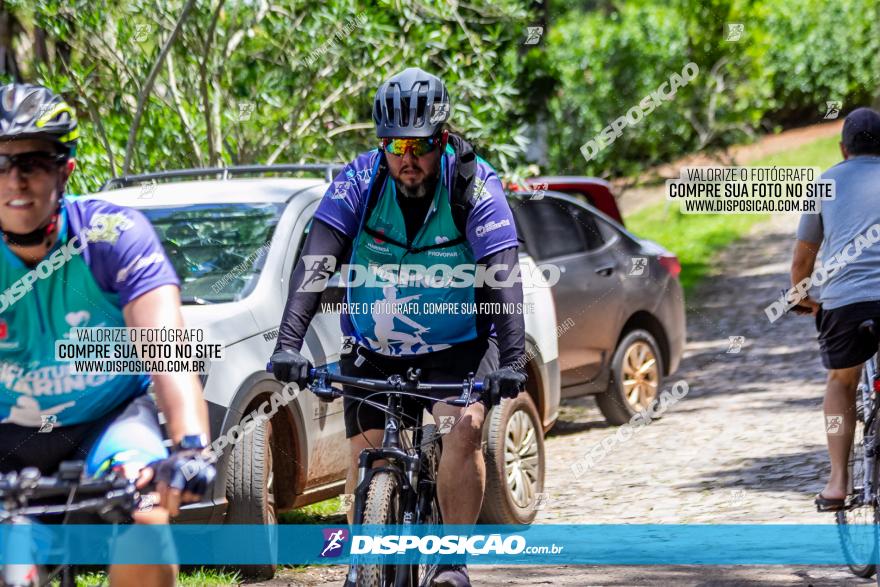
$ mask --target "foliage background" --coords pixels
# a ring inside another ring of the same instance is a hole
[[[76,104],[82,125],[79,172],[74,175],[72,192],[92,191],[110,176],[172,168],[250,163],[344,161],[375,144],[369,107],[376,87],[384,79],[407,66],[420,66],[443,77],[455,102],[452,121],[500,171],[514,177],[525,173],[528,140],[539,138],[537,154],[543,172],[620,176],[694,150],[719,148],[780,127],[821,121],[827,100],[842,100],[845,111],[877,101],[880,84],[880,0],[840,0],[831,4],[802,0],[544,1],[507,0],[435,1],[190,0],[150,1],[0,1],[0,78],[47,84]],[[699,77],[588,164],[578,148],[691,60],[700,65]],[[744,23],[745,33],[741,41],[726,41],[726,23]],[[524,45],[528,25],[545,27],[540,44]]]

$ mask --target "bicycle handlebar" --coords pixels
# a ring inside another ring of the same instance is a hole
[[[326,367],[310,368],[308,388],[320,398],[331,400],[346,395],[341,391],[330,386],[333,382],[375,392],[395,392],[405,394],[411,394],[431,392],[446,392],[459,393],[459,398],[452,400],[437,399],[452,406],[466,407],[482,400],[489,408],[490,397],[483,393],[486,389],[482,381],[475,381],[472,373],[460,383],[423,383],[418,380],[420,370],[409,369],[405,378],[395,374],[386,380],[370,379],[333,374]],[[268,362],[266,368],[266,372],[272,372],[272,363]],[[478,393],[476,397],[472,396],[474,392]]]
[[[121,513],[129,515],[137,509],[141,497],[148,489],[137,490],[135,481],[115,474],[95,479],[75,477],[76,468],[60,473],[56,476],[43,477],[36,468],[28,467],[17,473],[15,472],[0,476],[0,500],[7,502],[8,508],[3,512],[4,517],[15,516],[32,516],[57,515],[80,512],[98,513],[103,516]],[[58,498],[69,499],[72,495],[75,500],[68,503],[28,506],[28,501]],[[75,463],[63,463],[70,466]]]

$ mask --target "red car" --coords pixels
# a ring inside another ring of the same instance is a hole
[[[623,219],[611,189],[611,183],[598,178],[581,176],[542,176],[527,180],[527,186],[511,185],[507,188],[511,191],[532,191],[547,190],[561,192],[582,199],[619,223],[624,226]]]

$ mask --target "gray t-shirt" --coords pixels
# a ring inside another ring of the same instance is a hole
[[[880,300],[880,242],[876,242],[880,228],[869,229],[880,222],[880,156],[863,155],[850,158],[830,168],[822,175],[822,179],[833,179],[836,184],[835,199],[821,201],[821,214],[802,214],[796,237],[804,242],[821,243],[821,258],[823,266],[827,267],[829,276],[821,286],[821,294],[818,298],[825,310],[860,302]],[[830,268],[835,264],[842,265],[835,271]],[[821,272],[813,272],[820,282]]]

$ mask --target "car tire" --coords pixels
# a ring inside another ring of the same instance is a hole
[[[599,394],[595,398],[599,408],[606,420],[613,425],[622,425],[628,422],[638,411],[649,408],[657,400],[663,376],[663,360],[659,350],[659,346],[653,336],[647,330],[637,329],[627,333],[618,344],[611,361],[611,374],[607,390]],[[635,384],[626,383],[635,379]]]
[[[226,481],[226,493],[228,507],[225,519],[225,524],[267,525],[267,543],[250,545],[255,552],[264,552],[277,546],[277,541],[273,540],[277,522],[273,485],[272,425],[271,420],[257,421],[250,433],[244,433],[239,441],[228,448],[231,452],[228,461]],[[259,565],[241,565],[234,567],[245,579],[252,580],[256,579],[263,580],[271,579],[275,575],[276,564],[261,564]]]
[[[515,398],[503,400],[489,412],[484,429],[484,441],[487,476],[486,487],[480,518],[481,522],[491,524],[529,524],[535,519],[537,512],[536,505],[536,494],[543,492],[545,465],[544,442],[543,430],[538,412],[528,393],[522,393]]]

